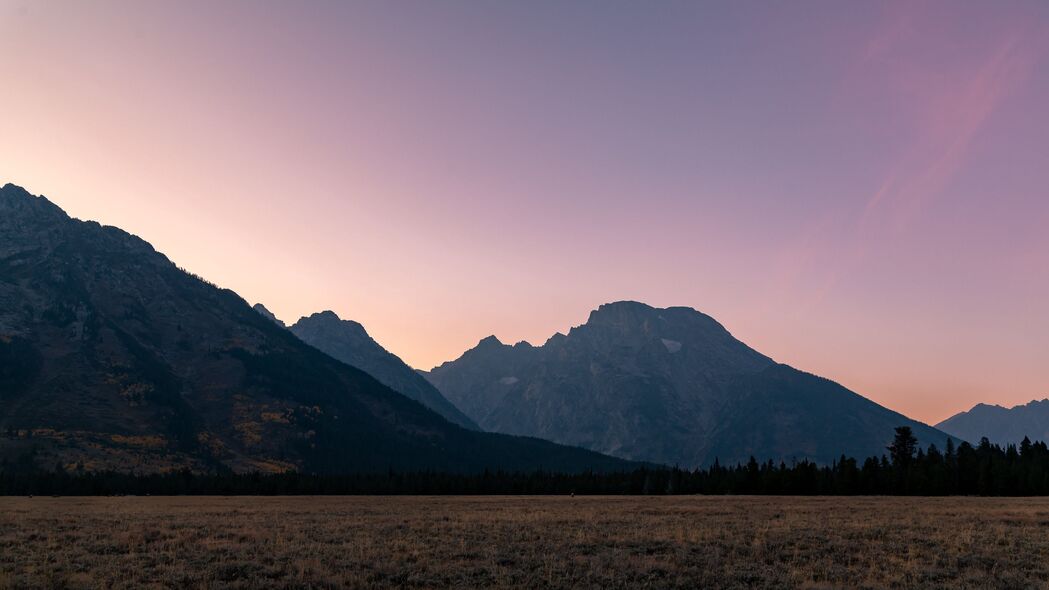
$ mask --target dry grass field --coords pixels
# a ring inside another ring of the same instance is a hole
[[[8,498],[0,498],[0,588],[190,588],[465,587],[704,588],[1049,588],[1049,499],[935,498],[624,497],[236,497]]]

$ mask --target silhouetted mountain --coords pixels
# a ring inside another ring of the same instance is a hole
[[[288,329],[302,340],[336,359],[363,370],[388,387],[427,406],[450,421],[470,429],[479,430],[478,426],[445,398],[436,388],[399,358],[385,349],[370,337],[362,325],[354,321],[342,320],[332,311],[326,311],[302,318]]]
[[[631,459],[689,466],[709,464],[717,458],[724,462],[746,461],[750,456],[780,460],[807,459],[829,463],[843,454],[858,457],[883,454],[897,426],[910,425],[923,444],[944,445],[947,435],[876,404],[832,382],[777,363],[740,342],[712,318],[687,307],[657,309],[634,301],[603,305],[591,314],[586,324],[552,337],[541,348],[522,343],[510,347],[489,336],[457,359],[425,374],[453,403],[487,430],[541,437]]]
[[[623,461],[539,440],[473,432],[454,425],[424,406],[389,389],[364,372],[329,357],[257,313],[237,295],[183,272],[144,241],[119,229],[72,219],[43,197],[36,198],[17,186],[5,185],[0,191],[0,454],[7,459],[32,452],[40,465],[147,472],[177,468],[325,472],[398,469],[474,471],[486,468],[579,470],[621,468]]]
[[[253,307],[253,309],[264,317],[270,320],[279,326],[283,328],[287,328],[286,324],[279,319],[262,304],[257,302]]]
[[[993,443],[1002,445],[1019,444],[1025,436],[1033,440],[1049,440],[1049,398],[1007,408],[997,405],[978,404],[968,411],[957,414],[936,425],[941,430],[975,445],[985,436]]]

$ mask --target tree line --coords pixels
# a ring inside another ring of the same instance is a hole
[[[645,468],[621,472],[556,473],[551,471],[456,473],[430,471],[363,473],[329,475],[294,473],[268,474],[194,473],[187,470],[161,474],[139,475],[123,473],[38,468],[30,457],[0,464],[0,495],[201,495],[406,494],[444,495],[559,494],[614,495],[734,494],[785,495],[961,495],[1008,496],[1049,495],[1049,449],[1045,442],[1032,442],[1026,437],[1021,444],[1002,447],[983,438],[977,446],[947,440],[942,451],[935,444],[921,450],[909,427],[900,427],[886,454],[861,461],[843,456],[830,465],[818,465],[809,461],[760,463],[754,458],[742,464],[722,465],[717,461],[709,467],[690,470],[675,468]]]

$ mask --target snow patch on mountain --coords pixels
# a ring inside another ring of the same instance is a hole
[[[661,340],[663,344],[666,348],[668,352],[672,354],[680,351],[683,343],[665,338]]]

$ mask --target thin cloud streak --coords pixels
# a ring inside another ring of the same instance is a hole
[[[891,229],[901,231],[934,199],[941,195],[964,162],[968,148],[979,131],[998,107],[1028,79],[1037,57],[1021,35],[1005,41],[997,51],[986,60],[973,77],[958,84],[936,87],[930,94],[937,97],[919,110],[939,115],[923,125],[908,152],[887,175],[886,179],[866,204],[861,215],[859,231],[863,235],[879,214],[888,216]],[[929,80],[935,80],[934,72],[929,71]]]

